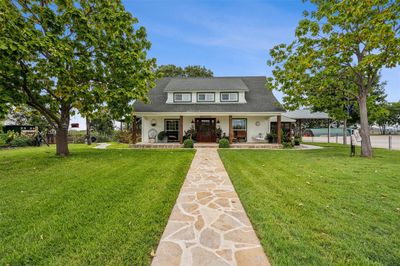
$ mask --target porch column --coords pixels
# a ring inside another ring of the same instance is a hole
[[[277,143],[280,144],[282,143],[282,139],[281,134],[282,136],[281,120],[281,115],[278,115],[277,118]]]
[[[183,116],[180,116],[179,121],[179,140],[180,144],[183,144]]]
[[[132,143],[135,144],[137,143],[137,125],[136,116],[133,116],[132,129]]]
[[[232,117],[230,114],[229,119],[229,143],[232,143],[233,141],[233,134],[232,121]]]

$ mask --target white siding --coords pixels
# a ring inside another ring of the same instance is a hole
[[[270,117],[262,116],[234,116],[231,118],[243,118],[247,119],[247,142],[255,142],[254,138],[258,136],[260,132],[265,139],[266,134],[270,133]],[[179,116],[143,116],[142,119],[142,142],[149,142],[148,135],[149,129],[154,128],[158,133],[164,130],[164,119],[179,119]],[[229,116],[200,116],[183,116],[183,131],[186,131],[191,128],[192,125],[191,120],[195,121],[195,118],[200,118],[204,117],[211,118],[215,118],[220,122],[216,124],[217,128],[220,127],[227,137],[229,136]],[[152,127],[151,123],[152,119],[156,121],[156,125]],[[256,125],[257,122],[261,122],[259,126]]]

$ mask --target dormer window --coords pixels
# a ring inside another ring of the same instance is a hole
[[[190,93],[174,93],[174,102],[192,102],[192,94]]]
[[[214,102],[215,100],[215,93],[197,93],[197,102]]]
[[[238,92],[221,92],[220,97],[221,102],[237,102],[239,101]]]

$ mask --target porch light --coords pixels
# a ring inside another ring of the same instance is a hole
[[[218,118],[217,120],[217,124],[220,124],[220,122]]]
[[[194,124],[194,120],[192,118],[191,123],[192,124]]]

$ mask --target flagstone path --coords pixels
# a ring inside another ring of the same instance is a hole
[[[112,144],[106,143],[98,143],[97,146],[96,146],[93,148],[100,149],[105,149]]]
[[[205,265],[209,266],[240,265],[270,265],[264,252],[224,167],[215,148],[199,148],[196,153],[164,232],[152,262],[152,266],[175,265],[188,266],[196,266]]]

